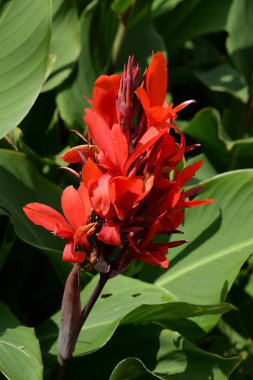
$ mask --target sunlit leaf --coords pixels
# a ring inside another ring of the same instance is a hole
[[[16,380],[43,380],[43,369],[39,343],[36,337],[33,329],[21,325],[20,323],[4,304],[0,303],[0,371],[5,375],[7,379]]]
[[[68,77],[73,69],[80,51],[80,36],[79,23],[76,6],[74,0],[52,0],[52,16],[53,20],[52,25],[52,37],[50,50],[50,54],[52,57],[52,67],[49,78],[43,88],[43,91],[47,91],[55,87]]]
[[[28,112],[38,95],[45,79],[47,68],[49,52],[50,32],[50,0],[13,0],[8,3],[4,4],[3,13],[0,19],[0,125],[0,138],[16,127]]]

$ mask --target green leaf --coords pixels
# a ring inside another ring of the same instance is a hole
[[[93,3],[85,9],[81,17],[81,43],[82,49],[81,51],[77,70],[64,88],[59,91],[56,99],[60,114],[67,125],[75,129],[84,130],[84,125],[83,118],[84,108],[88,106],[88,103],[83,96],[91,97],[93,85],[98,75],[105,74],[110,62],[110,57],[111,49],[118,21],[114,12],[112,12],[105,1],[101,1]]]
[[[40,349],[39,343],[34,333],[33,329],[21,325],[14,315],[9,310],[4,304],[0,303],[0,370],[8,379],[15,380],[43,380],[43,370]]]
[[[201,144],[203,152],[207,155],[208,158],[215,168],[221,171],[227,170],[230,164],[229,160],[229,156],[227,150],[226,145],[223,138],[221,130],[221,123],[220,116],[217,110],[211,108],[207,108],[198,112],[196,115],[188,125],[183,131],[197,142]]]
[[[111,5],[112,10],[117,13],[123,13],[131,6],[135,3],[135,0],[114,0]]]
[[[134,380],[143,379],[147,380],[158,379],[162,379],[161,377],[157,376],[147,369],[147,368],[142,362],[140,359],[134,357],[130,357],[121,361],[114,369],[109,379],[110,380]]]
[[[199,380],[208,379],[217,380],[228,380],[230,374],[241,362],[242,358],[238,357],[232,358],[223,358],[217,355],[209,353],[200,349],[180,335],[178,333],[167,330],[163,330],[160,335],[160,348],[157,354],[157,365],[153,372],[158,375],[163,379],[174,380],[186,380],[190,379]]]
[[[0,121],[0,138],[16,127],[28,112],[38,95],[41,89],[46,75],[48,59],[50,36],[50,0],[13,0],[6,4],[3,15],[0,19]]]
[[[202,153],[187,160],[187,166],[192,164],[197,161],[202,160],[203,160],[203,163],[201,167],[195,175],[187,184],[187,186],[190,185],[195,185],[202,181],[206,180],[215,176],[217,173],[216,171],[206,156]]]
[[[243,77],[227,63],[224,63],[211,69],[207,71],[197,73],[197,77],[209,88],[215,91],[226,92],[231,94],[239,99],[243,102],[246,103],[248,99],[248,88],[246,83]]]
[[[38,226],[30,222],[23,212],[22,207],[31,202],[39,202],[47,204],[59,210],[60,198],[60,189],[55,185],[44,178],[38,173],[32,164],[23,153],[6,150],[0,150],[0,180],[1,184],[0,201],[0,207],[10,218],[15,227],[16,232],[19,237],[26,242],[42,249],[57,250],[61,250],[62,246],[62,241],[56,238],[49,232]]]
[[[229,151],[231,157],[230,162],[230,169],[250,168],[252,167],[253,153],[253,137],[249,137],[249,138],[240,139],[232,141],[228,141],[226,144]]]
[[[179,3],[184,0],[153,0],[151,7],[151,15],[152,17],[156,17],[166,13],[170,11],[179,4]]]
[[[198,112],[189,124],[183,129],[184,133],[193,138],[196,142],[201,143],[203,152],[205,153],[212,164],[219,172],[224,171],[252,167],[253,153],[253,139],[252,137],[235,140],[231,140],[227,135],[223,127],[218,111],[211,108],[207,108]]]
[[[127,30],[121,47],[120,52],[117,63],[118,70],[122,70],[122,68],[126,61],[128,57],[134,53],[135,59],[140,65],[142,70],[144,71],[151,58],[152,51],[156,52],[160,50],[166,53],[166,47],[163,40],[162,36],[158,33],[150,19],[144,19]]]
[[[252,0],[234,0],[229,13],[227,24],[227,29],[229,33],[227,41],[227,48],[230,55],[235,64],[244,75],[250,87],[252,87],[253,59],[253,36],[252,32],[253,24],[253,4]]]
[[[203,183],[207,187],[201,194],[201,199],[215,199],[215,204],[200,207],[186,211],[185,222],[182,229],[190,243],[187,247],[174,249],[170,254],[171,268],[157,279],[156,284],[166,288],[178,297],[180,301],[202,304],[207,304],[217,303],[224,300],[241,267],[253,251],[253,240],[251,231],[253,223],[253,170],[240,170],[219,175]],[[209,330],[217,321],[216,317],[210,322],[209,318],[203,317],[203,323],[207,325],[203,328]]]
[[[65,79],[69,76],[73,69],[80,52],[80,36],[79,23],[76,6],[74,0],[52,0],[52,15],[53,19],[52,28],[52,37],[50,51],[53,60],[52,67],[49,78],[43,88],[43,91],[47,91],[57,86]]]
[[[87,321],[82,329],[78,339],[74,355],[82,355],[90,353],[99,349],[111,338],[119,324],[140,323],[152,321],[158,321],[167,322],[171,320],[183,319],[189,317],[206,314],[220,314],[233,309],[231,305],[226,304],[206,306],[191,305],[179,302],[175,302],[175,298],[167,291],[156,286],[144,282],[120,275],[108,282],[100,298],[95,305]],[[56,342],[58,334],[58,328],[60,320],[60,311],[39,328],[38,333],[43,343],[50,354],[56,355],[57,351],[57,346]],[[85,305],[98,280],[98,276],[95,276],[83,290],[81,294],[82,305]]]
[[[172,10],[162,16],[155,19],[157,29],[163,36],[166,42],[167,48],[169,52],[176,50],[183,45],[183,43],[197,36],[209,33],[221,31],[226,29],[226,23],[228,11],[233,0],[223,0],[222,2],[218,0],[192,0],[190,1],[182,1]]]

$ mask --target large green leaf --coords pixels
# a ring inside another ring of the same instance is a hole
[[[47,70],[50,36],[50,0],[11,0],[4,8],[4,12],[0,19],[0,125],[0,138],[16,127],[28,112],[38,95],[43,84]]]
[[[30,222],[23,212],[22,207],[28,203],[33,202],[39,202],[47,204],[59,210],[60,200],[60,189],[55,185],[44,178],[38,173],[33,165],[26,156],[22,153],[6,150],[0,150],[0,180],[1,184],[0,201],[0,207],[6,214],[10,216],[11,220],[14,224],[17,235],[23,240],[30,244],[42,249],[57,250],[61,250],[62,246],[61,240],[56,238],[42,228],[37,226]]]
[[[166,13],[170,11],[178,5],[182,0],[154,0],[152,1],[151,10],[151,17],[156,17]]]
[[[77,60],[80,50],[80,38],[79,23],[76,6],[74,0],[53,0],[52,5],[52,14],[53,18],[52,29],[52,38],[50,50],[50,53],[52,57],[52,66],[49,78],[43,88],[44,91],[50,90],[58,85],[69,76]]]
[[[197,142],[201,144],[203,151],[214,166],[220,171],[227,170],[230,164],[226,145],[223,136],[221,132],[221,123],[220,116],[217,110],[211,108],[207,108],[198,112],[189,124],[184,129],[184,133],[191,137]]]
[[[170,52],[181,47],[184,42],[200,35],[225,30],[228,11],[233,0],[225,0],[221,1],[217,0],[192,0],[190,1],[182,1],[171,11],[156,19],[156,26],[159,32],[164,36],[169,53]]]
[[[185,380],[191,379],[198,380],[228,380],[230,374],[240,363],[242,358],[238,357],[232,358],[224,358],[220,356],[203,351],[176,332],[168,330],[163,330],[160,334],[160,346],[157,355],[157,364],[152,373],[141,360],[133,357],[122,360],[115,368],[111,375],[110,380],[125,380],[126,378],[130,380],[143,379],[149,379],[178,380],[176,379]]]
[[[33,329],[21,325],[14,315],[9,310],[4,304],[0,303],[0,369],[7,379],[16,380],[42,380],[43,376],[43,370],[40,349],[39,343],[34,333]]]
[[[242,359],[239,357],[226,359],[214,354],[209,353],[200,349],[176,332],[174,332],[167,330],[163,330],[160,335],[160,348],[157,354],[157,365],[154,371],[157,375],[161,376],[162,379],[175,380],[179,379],[184,380],[192,379],[197,380],[206,380],[210,379],[215,380],[227,380],[232,371],[239,365]]]
[[[253,222],[253,170],[240,170],[219,175],[205,182],[206,189],[202,192],[201,198],[215,199],[215,204],[200,207],[187,211],[183,228],[185,238],[190,240],[189,246],[182,248],[176,248],[171,254],[171,268],[157,279],[156,284],[166,288],[174,294],[182,301],[203,304],[217,303],[224,300],[241,267],[253,251],[253,238],[251,233]]]
[[[184,129],[184,133],[192,137],[196,142],[201,143],[203,151],[206,154],[208,158],[218,171],[222,171],[252,167],[253,153],[253,138],[251,137],[242,139],[232,140],[229,138],[225,131],[218,111],[212,108],[207,108],[198,112],[189,124]]]
[[[243,77],[234,69],[228,63],[224,63],[211,69],[207,71],[199,72],[197,74],[198,78],[210,89],[216,91],[225,92],[229,93],[238,98],[243,102],[246,103],[248,98],[248,88],[246,83]]]
[[[78,129],[83,130],[84,126],[83,117],[83,110],[88,103],[83,96],[91,97],[93,85],[95,80],[98,75],[106,73],[110,59],[110,53],[115,32],[117,25],[117,19],[115,14],[104,0],[99,2],[94,2],[84,10],[81,16],[81,51],[77,69],[70,80],[63,89],[60,90],[57,96],[57,103],[61,116],[68,126]]]
[[[88,319],[81,331],[75,350],[74,355],[82,355],[90,353],[97,350],[103,346],[112,336],[119,324],[140,323],[154,321],[166,322],[170,320],[174,320],[208,314],[221,314],[232,309],[231,305],[226,304],[206,306],[190,305],[186,303],[176,302],[174,297],[167,291],[152,284],[148,284],[144,282],[123,276],[119,276],[109,281],[101,297],[97,302]],[[45,347],[50,353],[55,355],[57,352],[57,344],[58,328],[60,321],[60,311],[51,318],[52,319],[41,326],[38,332]],[[84,289],[81,294],[82,304],[86,303],[98,280],[96,275]]]
[[[163,379],[159,376],[157,376],[147,369],[147,368],[140,359],[134,357],[130,357],[121,361],[114,369],[109,379],[110,380],[135,380],[142,379],[142,380]]]
[[[233,60],[237,66],[244,75],[251,88],[252,86],[253,60],[253,35],[252,31],[253,27],[253,4],[252,0],[234,0],[230,10],[227,25],[227,29],[229,33],[227,41],[227,48],[230,55]]]

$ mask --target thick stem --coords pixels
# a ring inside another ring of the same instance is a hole
[[[81,328],[87,319],[93,307],[100,295],[103,289],[109,278],[109,275],[107,274],[102,273],[101,272],[99,281],[97,284],[94,290],[81,313]]]

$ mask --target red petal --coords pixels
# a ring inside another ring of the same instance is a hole
[[[99,240],[104,242],[104,243],[116,246],[118,246],[121,244],[119,228],[119,225],[115,224],[113,225],[103,225],[102,229],[101,230],[97,236]]]
[[[200,160],[184,168],[178,175],[176,179],[176,180],[181,188],[192,178],[202,165],[203,164],[203,160]]]
[[[82,263],[84,260],[86,256],[86,255],[84,252],[80,251],[74,251],[74,246],[73,242],[68,242],[65,247],[63,251],[63,261],[67,262],[78,263]]]
[[[130,166],[135,160],[135,159],[141,155],[146,151],[160,139],[162,135],[166,132],[168,128],[167,127],[159,130],[158,129],[154,127],[150,127],[145,133],[140,140],[128,159],[125,165],[124,170],[124,174],[126,175],[128,170]]]
[[[184,214],[182,210],[181,209],[179,210],[174,210],[168,213],[163,219],[159,227],[159,232],[164,233],[169,233],[169,232],[174,230],[182,223],[184,218]]]
[[[95,182],[93,182],[90,186],[89,190],[91,202],[92,206],[96,212],[100,215],[105,216],[107,215],[110,209],[111,203],[110,198],[109,187],[109,183],[112,177],[107,173],[102,176]]]
[[[89,197],[88,190],[85,186],[83,182],[82,182],[79,187],[78,190],[79,195],[83,203],[83,208],[84,212],[83,219],[83,224],[86,224],[91,210],[90,211],[91,205],[90,199]]]
[[[151,106],[162,106],[166,96],[167,86],[167,66],[165,58],[162,52],[158,52],[155,54],[153,54],[151,62],[146,74],[146,82],[147,92],[149,96]]]
[[[87,245],[85,241],[86,237],[90,235],[95,232],[96,227],[96,223],[91,223],[84,226],[81,226],[76,229],[74,236],[74,247],[78,246],[78,245],[83,243],[84,241],[85,245]]]
[[[105,121],[110,128],[114,123],[117,123],[116,104],[116,98],[119,90],[119,86],[121,77],[121,75],[110,75],[112,76],[101,75],[96,81],[94,85],[93,92],[93,105],[94,109]]]
[[[75,231],[79,226],[80,226],[86,223],[86,221],[84,221],[84,212],[83,203],[77,190],[72,186],[68,186],[63,192],[62,194],[61,203],[64,214],[66,218]]]
[[[59,212],[48,206],[40,203],[28,203],[23,209],[26,215],[34,224],[39,225],[52,232],[55,232],[55,228],[57,227],[57,236],[61,236],[61,237],[65,238],[65,232],[70,233],[70,235],[73,235],[73,232],[63,216]],[[63,232],[63,234],[60,233]]]
[[[192,200],[188,201],[184,201],[182,204],[182,207],[185,208],[189,208],[203,205],[212,203],[215,201],[213,200]]]
[[[176,113],[183,109],[184,108],[188,106],[188,105],[197,102],[194,100],[188,100],[186,101],[185,101],[181,103],[177,106],[173,108],[173,111]]]
[[[60,158],[66,162],[71,163],[77,163],[82,161],[82,160],[78,152],[79,151],[86,157],[91,157],[93,158],[97,150],[95,146],[91,145],[80,145],[75,147],[74,147],[64,153]]]
[[[98,180],[103,174],[102,172],[96,164],[89,158],[88,159],[87,164],[83,165],[82,172],[82,177],[84,185],[88,188],[91,183]]]
[[[180,240],[176,241],[170,242],[168,244],[168,248],[173,248],[179,246],[183,244],[188,243],[188,241],[186,240]]]
[[[151,225],[149,229],[146,234],[145,234],[141,240],[140,244],[140,248],[143,248],[149,244],[154,236],[159,227],[161,221],[164,216],[165,216],[166,212],[165,212],[159,216]]]
[[[183,134],[180,129],[175,126],[176,125],[170,124],[170,126],[171,128],[176,130],[179,134],[181,138],[181,140],[179,148],[176,154],[172,157],[170,157],[169,161],[175,165],[177,165],[182,159],[184,155],[185,149],[185,138]]]
[[[155,107],[148,108],[146,111],[149,122],[149,125],[153,125],[154,126],[160,124],[166,120],[168,119],[173,120],[175,119],[174,115],[171,108],[170,107],[154,106]]]
[[[84,117],[84,120],[87,126],[90,138],[94,141],[98,148],[102,150],[105,155],[111,162],[115,164],[115,158],[111,138],[111,133],[110,129],[108,125],[102,117],[97,113],[91,109],[85,109],[86,113]]]
[[[128,144],[127,139],[122,129],[118,124],[114,124],[111,131],[111,136],[112,144],[116,161],[117,164],[121,171],[122,172],[123,172],[124,164],[125,164],[128,157],[129,152],[129,148]]]
[[[143,193],[144,189],[144,185],[142,180],[138,177],[125,177],[117,177],[113,178],[110,186],[110,190],[111,200],[114,205],[116,211],[119,219],[123,220],[127,212],[135,203],[139,196]]]
[[[146,110],[149,108],[150,108],[150,100],[146,91],[143,87],[138,87],[136,91],[135,92],[142,105],[145,111]]]
[[[148,177],[144,178],[143,183],[144,187],[144,191],[138,196],[134,203],[135,204],[139,202],[145,197],[148,195],[153,186],[154,182],[154,176],[150,175]]]

